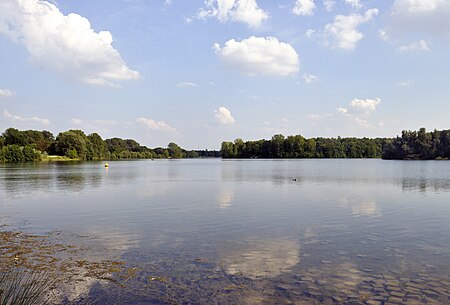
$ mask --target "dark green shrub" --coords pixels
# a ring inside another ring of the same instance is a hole
[[[25,146],[22,151],[24,156],[24,161],[39,161],[40,159],[40,152],[37,151],[33,148],[29,146]]]
[[[70,150],[67,153],[67,157],[72,158],[70,159],[74,159],[78,158],[78,154],[76,150],[74,149]]]
[[[9,145],[4,148],[4,158],[6,162],[23,162],[24,160],[24,155],[20,146],[15,144],[13,145]]]

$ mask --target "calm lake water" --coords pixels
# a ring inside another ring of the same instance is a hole
[[[101,304],[366,304],[450,304],[450,161],[324,160],[170,160],[110,162],[106,169],[101,162],[40,164],[0,165],[0,222],[21,230],[37,234],[59,232],[73,243],[86,243],[95,248],[99,257],[120,259],[138,270],[127,289],[94,282],[74,284],[80,286],[72,300],[91,298]]]

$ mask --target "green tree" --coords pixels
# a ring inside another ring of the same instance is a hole
[[[244,150],[244,143],[242,139],[238,138],[239,139],[235,139],[234,144],[234,157],[237,158],[241,158],[246,156],[243,154]]]
[[[172,142],[168,144],[168,150],[170,158],[182,158],[183,156],[182,149],[175,143]]]
[[[139,151],[140,147],[141,147],[139,143],[137,141],[130,139],[126,139],[125,142],[125,146],[128,151]]]
[[[221,151],[223,159],[224,158],[234,158],[236,157],[235,150],[233,142],[222,142],[221,147]]]
[[[22,146],[26,145],[26,139],[23,133],[17,129],[13,128],[7,128],[3,134],[4,140],[5,138],[4,144],[7,145],[17,145]]]
[[[126,142],[122,139],[120,138],[112,138],[110,139],[106,139],[105,141],[107,145],[108,150],[112,153],[118,154],[119,153],[123,151],[127,150]]]
[[[100,135],[96,133],[93,133],[87,136],[87,137],[92,146],[92,158],[95,159],[104,159],[106,158],[108,154],[108,150],[106,142],[102,139]]]
[[[186,157],[189,158],[199,158],[199,155],[197,151],[191,150],[192,151],[187,151],[186,153]]]
[[[294,136],[288,136],[285,141],[285,145],[284,149],[285,151],[286,157],[291,158],[297,158],[304,157],[304,145],[305,139],[300,135],[296,135]]]
[[[39,161],[40,159],[40,152],[36,151],[32,146],[25,146],[24,148],[23,146],[22,152],[24,157],[24,161]]]
[[[61,155],[68,156],[69,158],[69,151],[75,150],[78,156],[82,160],[86,160],[87,146],[85,138],[83,138],[84,133],[82,134],[76,131],[71,130],[64,132],[60,133],[56,138],[55,144],[56,152]]]
[[[283,158],[285,154],[284,148],[284,144],[285,138],[283,135],[279,134],[275,135],[274,135],[271,140],[271,149],[272,157],[275,158]]]
[[[15,144],[11,144],[13,145],[9,145],[4,148],[3,157],[6,162],[23,162],[24,160],[24,155],[20,146]]]
[[[316,157],[316,143],[315,139],[311,138],[307,140],[306,139],[304,146],[305,144],[304,148],[305,158],[312,158]]]
[[[76,159],[78,158],[78,154],[76,149],[72,149],[68,150],[68,151],[66,155],[68,157],[71,159]]]

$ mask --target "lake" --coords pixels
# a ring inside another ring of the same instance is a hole
[[[84,305],[88,299],[94,304],[373,304],[450,304],[450,161],[321,160],[198,160],[111,161],[106,169],[101,162],[70,163],[0,164],[0,224],[7,225],[3,230],[17,230],[81,246],[87,249],[89,259],[121,260],[134,272],[123,289],[114,283],[92,280],[74,282],[64,302]]]

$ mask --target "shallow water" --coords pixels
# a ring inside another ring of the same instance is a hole
[[[0,221],[25,231],[40,234],[57,231],[71,237],[71,242],[91,242],[101,256],[118,258],[139,269],[125,290],[93,282],[82,290],[84,301],[89,298],[100,304],[362,304],[450,304],[450,161],[316,160],[170,160],[110,162],[106,169],[101,162],[10,165],[0,165]]]

